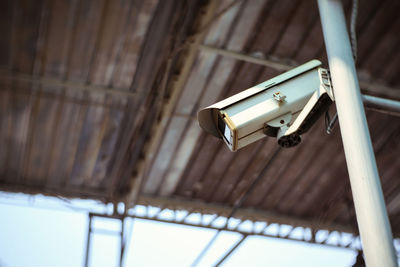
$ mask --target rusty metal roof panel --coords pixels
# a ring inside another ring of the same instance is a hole
[[[198,110],[275,76],[290,68],[315,58],[327,63],[316,1],[271,0],[190,2],[174,1],[22,1],[2,1],[0,26],[5,32],[0,41],[0,143],[0,189],[5,190],[62,195],[68,197],[87,197],[110,201],[125,200],[136,189],[143,196],[178,199],[230,207],[243,195],[271,157],[277,146],[275,139],[266,139],[233,153],[218,139],[204,133],[197,124],[196,115]],[[353,226],[354,218],[346,166],[338,125],[332,136],[325,134],[325,124],[322,117],[304,137],[299,146],[282,151],[243,206],[258,211],[293,216],[313,222],[332,222]],[[363,92],[400,100],[398,34],[400,30],[398,0],[360,2],[357,28],[358,44],[358,71]],[[368,108],[367,116],[382,183],[394,232],[400,233],[399,196],[400,185],[397,178],[400,171],[399,151],[400,120],[398,116],[383,114]],[[229,51],[270,62],[262,65],[235,59]],[[344,2],[346,16],[350,15],[351,1]],[[218,53],[218,48],[228,52],[224,55]],[[184,65],[191,57],[194,64]]]
[[[144,143],[130,141],[135,134],[147,135],[147,130],[142,132],[144,111],[154,105],[157,89],[154,85],[161,80],[162,72],[175,36],[174,32],[178,30],[180,38],[186,38],[189,18],[178,29],[176,25],[188,10],[195,9],[198,3],[193,1],[193,8],[178,2],[152,1],[138,1],[3,1],[4,15],[0,24],[6,31],[1,43],[3,48],[1,53],[2,133],[2,160],[1,179],[5,189],[59,194],[106,199],[112,199],[116,191],[127,186],[120,179],[121,173],[126,173],[130,150],[140,151]]]

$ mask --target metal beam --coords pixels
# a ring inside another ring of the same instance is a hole
[[[189,38],[184,45],[177,50],[183,50],[183,51],[181,56],[185,59],[179,71],[178,70],[179,75],[174,77],[170,85],[169,85],[172,89],[168,101],[161,106],[160,114],[162,114],[161,119],[156,121],[151,129],[152,133],[152,138],[145,145],[144,154],[145,158],[138,163],[137,172],[136,176],[132,180],[131,189],[126,198],[126,202],[131,208],[135,205],[145,176],[156,154],[158,148],[164,136],[164,133],[180,95],[181,92],[189,75],[196,58],[199,45],[204,36],[206,31],[201,31],[201,29],[211,21],[215,13],[217,1],[210,1],[202,12],[198,12],[200,15],[198,26],[200,32]]]
[[[124,235],[125,229],[124,222],[124,218],[121,218],[120,220],[121,224],[120,241],[120,254],[119,267],[122,267],[123,265],[124,256],[125,248],[125,239]]]
[[[48,77],[34,75],[11,71],[7,69],[0,69],[0,80],[9,80],[29,83],[33,85],[36,85],[48,87],[55,87],[66,88],[67,90],[82,91],[89,91],[106,94],[110,94],[115,96],[130,97],[135,97],[136,93],[132,92],[127,89],[107,87],[105,86],[92,85],[80,82],[71,81]]]
[[[206,45],[200,45],[199,48],[201,51],[208,52],[223,56],[228,57],[247,62],[265,66],[268,67],[278,70],[282,71],[286,71],[291,69],[296,66],[294,65],[290,65],[275,61],[262,58],[255,57],[250,55],[246,55],[239,52],[235,52],[235,51],[218,48]]]
[[[249,235],[243,235],[239,241],[217,262],[219,263],[215,264],[216,267],[220,266],[231,254],[240,246],[247,237]]]
[[[388,111],[393,113],[399,115],[400,111],[400,101],[398,101],[372,96],[366,95],[362,95],[362,98],[364,105],[369,105],[367,106],[373,107],[375,106],[379,108],[383,108],[385,110],[383,111]]]
[[[279,214],[273,212],[262,210],[258,210],[246,208],[239,208],[236,212],[234,217],[244,220],[261,221],[272,223],[284,224],[291,225],[295,227],[304,227],[329,230],[330,231],[335,231],[353,233],[353,227],[349,225],[344,225],[332,223],[319,222],[318,220],[312,220],[300,219],[296,217]],[[141,205],[168,208],[174,210],[190,210],[194,213],[197,212],[205,214],[216,214],[220,216],[228,216],[231,212],[233,208],[221,205],[211,204],[199,201],[179,198],[169,198],[149,196],[143,195],[139,197],[137,204]]]
[[[279,214],[268,211],[245,208],[240,208],[235,214],[235,218],[247,219],[256,221],[260,221],[306,227],[330,230],[331,231],[336,231],[353,233],[353,227],[349,225],[335,224],[337,223],[320,222],[315,219],[303,219],[296,217]],[[138,200],[137,204],[141,205],[183,210],[189,210],[193,212],[198,212],[206,214],[217,214],[221,216],[226,216],[232,211],[231,207],[222,205],[212,204],[196,200],[192,200],[176,197],[160,197],[144,195],[141,195]],[[104,191],[87,188],[74,188],[70,187],[61,189],[59,187],[41,186],[13,185],[1,184],[0,190],[11,192],[21,192],[29,194],[41,194],[55,196],[59,196],[60,194],[66,197],[81,197],[84,193],[86,198],[98,199],[106,203],[111,200],[104,199]],[[121,218],[122,215],[116,214],[114,218]],[[105,215],[106,218],[111,216]]]
[[[349,242],[349,235],[346,239],[342,232],[335,231],[321,230],[311,228],[297,227],[293,226],[289,233],[283,235],[281,231],[289,226],[287,224],[269,223],[262,229],[256,229],[256,225],[253,220],[251,229],[243,229],[240,227],[233,227],[228,225],[222,226],[217,226],[215,222],[206,224],[201,220],[194,222],[188,218],[196,213],[190,213],[185,219],[181,220],[176,219],[177,216],[170,216],[164,217],[162,212],[168,210],[168,214],[179,212],[178,210],[163,209],[158,216],[150,216],[148,213],[140,214],[133,209],[131,209],[126,216],[126,218],[130,218],[139,219],[186,226],[215,230],[219,232],[224,231],[238,233],[244,236],[256,236],[276,238],[304,243],[322,245],[332,247],[336,247],[347,248],[356,250],[360,250],[360,248],[355,235],[353,235]],[[104,214],[90,213],[94,216],[108,217],[109,215]],[[242,224],[246,220],[241,220],[238,224]],[[313,233],[320,235],[317,239]],[[297,230],[296,236],[292,233]],[[109,218],[115,218],[111,214]],[[275,231],[270,230],[275,228]]]
[[[84,267],[88,267],[89,260],[90,248],[91,239],[92,227],[92,216],[90,213],[88,216],[88,224],[87,237],[85,258]]]
[[[261,65],[275,69],[281,71],[286,71],[291,69],[297,66],[298,64],[289,65],[280,61],[259,58],[239,52],[223,49],[205,45],[200,45],[199,48],[202,51],[208,52],[227,57],[235,58],[235,59],[256,64]],[[388,86],[378,82],[373,79],[369,80],[363,80],[361,79],[359,83],[362,89],[369,92],[378,94],[382,94],[388,97],[392,97],[396,99],[400,99],[400,88],[396,88]]]
[[[121,267],[123,266],[123,263],[125,248],[126,241],[124,232],[125,232],[124,220],[127,216],[120,214],[110,214],[112,215],[89,212],[88,215],[89,219],[88,226],[87,238],[85,258],[84,267],[88,267],[90,252],[90,248],[91,234],[94,233],[112,235],[118,234],[120,238],[120,249],[118,266]],[[117,233],[113,231],[102,229],[92,229],[92,221],[94,217],[98,217],[112,219],[116,219],[120,221],[121,223],[121,229],[119,233]]]

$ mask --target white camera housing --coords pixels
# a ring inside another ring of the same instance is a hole
[[[278,144],[284,147],[291,147],[297,145],[301,140],[300,135],[307,131],[312,125],[328,108],[334,99],[328,70],[320,68],[321,62],[317,60],[313,60],[226,99],[199,111],[198,116],[199,124],[204,130],[217,137],[223,139],[231,151],[235,151],[266,136],[278,137]]]

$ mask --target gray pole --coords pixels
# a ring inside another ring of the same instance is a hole
[[[123,265],[123,260],[125,247],[124,230],[124,218],[121,218],[121,224],[120,241],[120,256],[119,267],[122,267]]]
[[[394,249],[392,235],[382,191],[379,177],[363,106],[359,85],[348,35],[342,6],[340,0],[318,0],[319,9],[332,80],[342,138],[352,191],[359,229],[367,266],[397,266],[397,260]]]
[[[243,235],[239,241],[222,257],[215,266],[216,267],[220,266],[234,251],[238,248],[247,237],[247,235]]]
[[[93,215],[89,214],[88,223],[87,239],[86,248],[85,259],[84,266],[87,267],[88,267],[89,260],[90,248],[91,235],[92,229],[91,230],[92,222],[92,216]]]

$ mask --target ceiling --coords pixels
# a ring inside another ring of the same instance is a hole
[[[198,209],[204,213],[212,213],[221,208],[228,209],[244,195],[277,148],[277,140],[266,138],[234,153],[230,152],[222,141],[203,132],[198,125],[196,115],[199,109],[275,76],[284,71],[312,59],[319,59],[328,68],[316,1],[272,1],[264,0],[242,1],[138,1],[134,0],[102,1],[10,1],[0,2],[0,26],[3,33],[0,44],[0,189],[6,191],[98,199],[105,202],[123,202]],[[302,143],[296,147],[282,150],[243,204],[242,210],[252,211],[251,219],[263,220],[266,213],[291,223],[302,221],[310,224],[331,225],[354,231],[355,220],[348,177],[338,124],[331,135],[325,134],[325,125],[322,117],[302,139]],[[400,100],[400,53],[398,49],[400,42],[400,2],[392,0],[360,1],[357,24],[358,53],[357,66],[362,93]],[[397,114],[386,114],[367,107],[366,112],[372,141],[393,231],[397,235],[400,231],[400,166],[399,153],[400,119]],[[351,10],[351,0],[342,2],[348,18]]]

